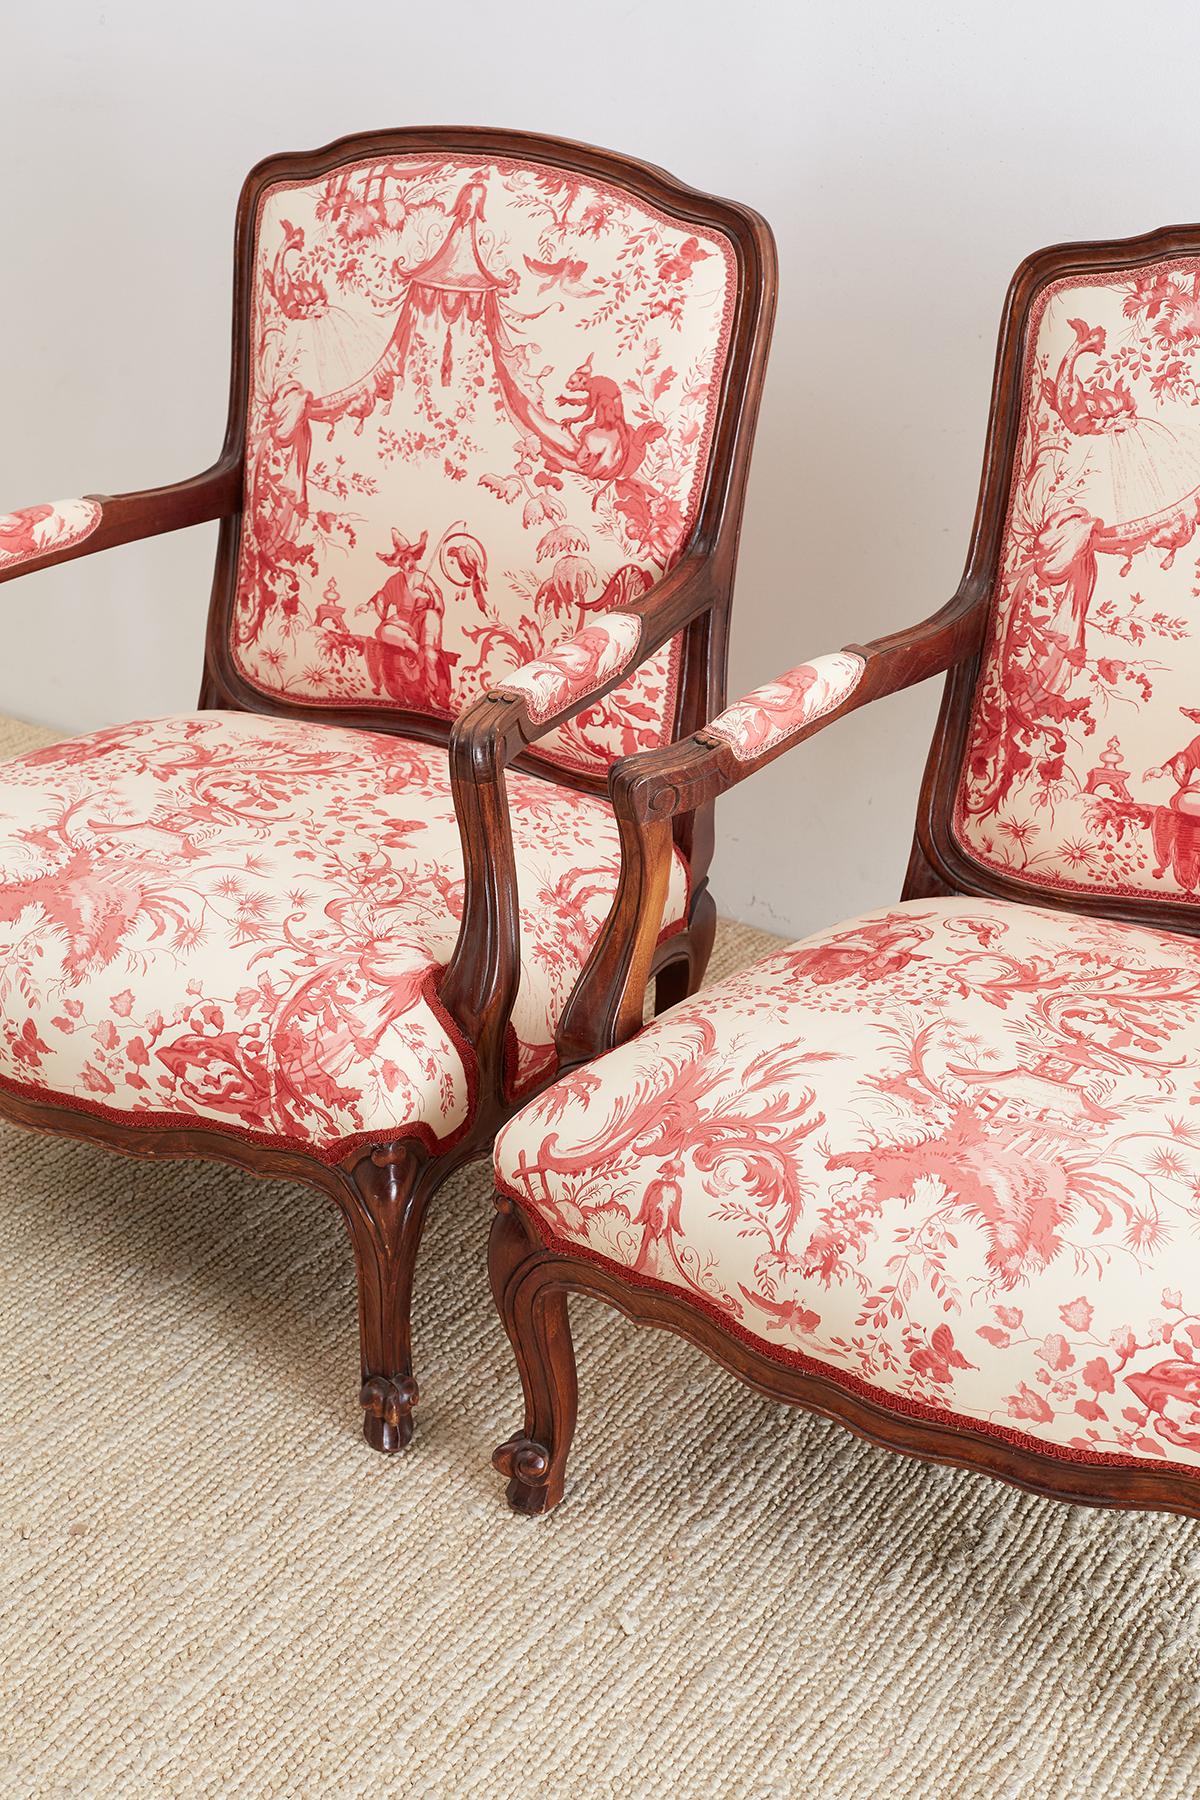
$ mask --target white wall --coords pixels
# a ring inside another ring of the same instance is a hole
[[[736,692],[813,653],[916,621],[956,585],[973,505],[998,314],[1009,272],[1027,249],[1065,237],[1119,235],[1200,216],[1195,120],[1200,13],[1188,0],[1135,6],[1106,0],[1009,0],[1002,6],[890,0],[855,5],[819,0],[645,0],[642,5],[520,0],[407,5],[400,0],[170,5],[161,0],[9,7],[0,35],[0,161],[4,196],[0,259],[0,507],[173,480],[204,467],[219,445],[226,399],[232,213],[243,172],[269,150],[313,147],[351,129],[428,122],[512,124],[587,139],[657,161],[694,184],[751,201],[773,221],[781,252],[781,304],[748,509],[730,674]],[[715,890],[724,911],[792,935],[895,896],[902,875],[937,684],[856,714],[722,802]],[[70,729],[192,706],[196,698],[214,526],[88,559],[1,590],[0,710]]]

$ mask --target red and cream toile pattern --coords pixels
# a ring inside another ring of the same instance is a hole
[[[1200,261],[1193,258],[1152,263],[1102,282],[1092,275],[1051,284],[1035,300],[1028,326],[1019,448],[992,621],[957,798],[955,832],[963,848],[979,862],[1041,887],[1193,900],[1200,894],[1200,676],[1196,644],[1197,595],[1200,585]]]
[[[432,990],[455,942],[462,897],[462,860],[444,749],[386,735],[237,713],[207,712],[109,729],[0,765],[0,1080],[124,1114],[178,1115],[331,1152],[350,1138],[393,1131],[446,1138],[466,1119],[472,1074]],[[620,861],[616,824],[606,800],[513,772],[507,784],[521,901],[522,981],[513,1019],[520,1076],[529,1080],[552,1067],[554,1024],[612,901]],[[687,870],[675,858],[668,924],[686,916]]]
[[[554,1243],[582,1247],[632,1276],[676,1288],[776,1356],[880,1395],[887,1404],[1032,1438],[1064,1455],[1200,1462],[1200,943],[1168,933],[959,896],[897,905],[803,941],[670,1011],[629,1044],[554,1084],[507,1125],[497,1143],[497,1174]]]
[[[702,728],[701,736],[716,738],[728,743],[739,761],[751,761],[839,707],[857,689],[865,667],[864,659],[856,653],[843,651],[823,656],[802,664],[729,706]]]
[[[574,634],[509,676],[492,691],[499,693],[516,693],[524,697],[529,718],[537,724],[590,694],[631,661],[641,639],[642,627],[639,617],[629,614],[611,613],[596,617]]]
[[[721,235],[676,223],[630,194],[547,164],[410,154],[343,167],[318,182],[272,187],[258,215],[246,493],[232,649],[244,676],[264,692],[306,702],[396,706],[447,717],[601,613],[638,599],[678,558],[698,509],[725,356],[736,274],[733,246]],[[615,756],[660,744],[671,728],[676,652],[665,646],[616,692],[546,738],[542,752],[581,769],[602,771]]]
[[[0,517],[0,571],[83,541],[91,535],[101,522],[102,508],[96,500],[74,498],[31,506]]]

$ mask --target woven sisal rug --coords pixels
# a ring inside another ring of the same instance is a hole
[[[475,1169],[445,1190],[433,1216],[418,1294],[419,1433],[410,1453],[385,1462],[360,1441],[351,1260],[340,1221],[317,1194],[201,1165],[139,1163],[0,1126],[0,1790],[5,1797],[380,1796],[817,1796],[821,1799],[1180,1800],[1200,1792],[1200,1533],[1185,1520],[1073,1510],[868,1448],[840,1429],[760,1400],[680,1343],[576,1302],[582,1420],[565,1504],[544,1522],[511,1517],[487,1458],[519,1421],[518,1383],[487,1295],[482,1256],[491,1213],[487,1173]],[[719,936],[714,975],[751,960],[773,941],[732,924]],[[49,737],[0,721],[0,755]]]

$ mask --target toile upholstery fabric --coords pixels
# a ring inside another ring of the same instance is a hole
[[[733,246],[722,234],[673,220],[631,193],[534,160],[410,152],[346,165],[320,180],[274,184],[256,216],[247,475],[230,651],[243,677],[264,694],[302,703],[403,708],[444,719],[589,621],[644,594],[677,559],[698,513],[726,357],[738,274]],[[536,754],[599,774],[615,757],[661,744],[671,736],[678,644],[665,646],[615,691],[542,740]]]
[[[26,507],[12,513],[0,515],[0,569],[7,570],[50,552],[65,549],[88,538],[100,524],[103,511],[99,502],[89,499],[68,499]]]
[[[109,728],[0,765],[0,1079],[6,1086],[135,1119],[206,1122],[335,1157],[355,1138],[406,1134],[449,1140],[468,1117],[473,1075],[472,1055],[435,999],[436,978],[453,949],[461,910],[462,856],[444,748],[390,735],[242,713],[211,711]],[[610,906],[620,866],[617,828],[608,800],[514,771],[507,782],[521,905],[522,980],[513,1016],[512,1063],[520,1084],[551,1070],[556,1020]],[[689,898],[686,864],[675,856],[664,931],[683,923]]]
[[[1200,511],[1200,258],[1151,262],[1122,275],[1069,277],[1047,285],[1034,300],[1026,331],[1018,451],[990,627],[957,796],[954,830],[960,846],[977,862],[1052,892],[1145,896],[1192,905],[1200,895],[1200,698],[1195,681],[1196,532]]]
[[[788,737],[838,709],[857,689],[865,669],[864,658],[856,653],[841,651],[802,663],[776,680],[762,685],[726,708],[702,728],[703,737],[727,742],[738,761],[751,761],[782,743]]]
[[[627,613],[608,613],[593,617],[579,631],[505,679],[491,693],[521,695],[530,718],[536,725],[581,699],[631,663],[641,637],[642,623],[636,615]]]
[[[782,1363],[824,1374],[897,1410],[998,1435],[1072,1459],[1200,1466],[1200,942],[1165,932],[990,900],[956,898],[904,902],[808,938],[669,1011],[629,1043],[555,1083],[508,1122],[496,1144],[497,1178],[551,1245],[612,1265],[623,1279],[676,1291]]]

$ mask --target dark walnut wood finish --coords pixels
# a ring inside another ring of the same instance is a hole
[[[1055,246],[1031,256],[1013,276],[1002,319],[979,496],[964,576],[954,597],[921,625],[869,643],[846,645],[866,661],[862,679],[845,703],[751,761],[739,762],[727,744],[698,730],[682,742],[615,763],[609,778],[626,858],[612,913],[566,1009],[558,1035],[563,1066],[593,1057],[638,1029],[639,981],[653,951],[655,896],[661,891],[671,831],[694,808],[710,808],[719,795],[837,719],[876,698],[945,672],[948,679],[920,795],[904,899],[963,894],[1093,914],[1200,936],[1200,910],[1185,903],[1090,895],[1058,895],[984,868],[969,858],[952,836],[951,816],[1004,530],[1019,427],[1022,353],[1030,307],[1044,284],[1091,271],[1113,274],[1165,256],[1200,254],[1200,226],[1160,230],[1127,240]],[[684,1297],[633,1285],[607,1266],[548,1248],[512,1197],[499,1193],[490,1253],[492,1288],[517,1358],[525,1396],[524,1428],[495,1452],[493,1463],[508,1479],[508,1500],[519,1512],[540,1513],[558,1504],[575,1420],[575,1369],[567,1307],[569,1292],[596,1296],[637,1322],[673,1330],[767,1396],[833,1418],[875,1444],[934,1461],[982,1470],[1040,1495],[1101,1506],[1200,1514],[1200,1480],[1169,1470],[1077,1461],[976,1431],[920,1421],[852,1392],[835,1380],[786,1368],[717,1324]]]
[[[452,726],[413,712],[288,703],[252,688],[235,669],[229,649],[243,498],[255,217],[264,190],[278,181],[316,180],[349,161],[423,151],[524,158],[573,171],[628,191],[681,221],[717,230],[731,240],[738,267],[737,293],[715,431],[697,522],[677,567],[634,607],[643,621],[639,661],[679,632],[684,634],[673,731],[685,737],[724,703],[728,626],[744,494],[775,305],[777,262],[769,226],[750,209],[694,191],[656,167],[593,147],[529,133],[475,128],[409,128],[349,136],[313,152],[270,156],[251,172],[242,189],[236,223],[231,391],[224,447],[213,468],[187,482],[123,496],[89,495],[103,504],[102,522],[84,541],[0,572],[0,582],[115,545],[217,518],[221,521],[199,705],[317,720],[448,744],[465,862],[466,896],[459,937],[439,993],[476,1060],[476,1100],[467,1128],[446,1152],[429,1151],[409,1135],[355,1150],[333,1165],[295,1148],[265,1146],[199,1122],[194,1130],[154,1125],[153,1119],[118,1121],[0,1091],[0,1115],[18,1124],[145,1157],[200,1157],[229,1163],[256,1175],[303,1180],[337,1203],[348,1225],[358,1276],[364,1434],[379,1451],[399,1450],[410,1440],[418,1391],[411,1366],[410,1316],[414,1266],[431,1196],[455,1169],[487,1152],[498,1127],[516,1107],[504,1070],[505,1037],[519,980],[516,879],[503,774],[511,761],[548,780],[546,765],[522,759],[525,747],[620,683],[623,670],[569,709],[533,725],[522,699],[482,700]],[[699,986],[711,947],[716,912],[706,884],[713,841],[712,807],[697,806],[668,828],[690,861],[693,897],[686,929],[638,957],[643,983],[654,978],[660,1008]],[[554,770],[554,781],[603,793],[604,778]],[[591,981],[588,988],[608,1016],[615,1006]]]

